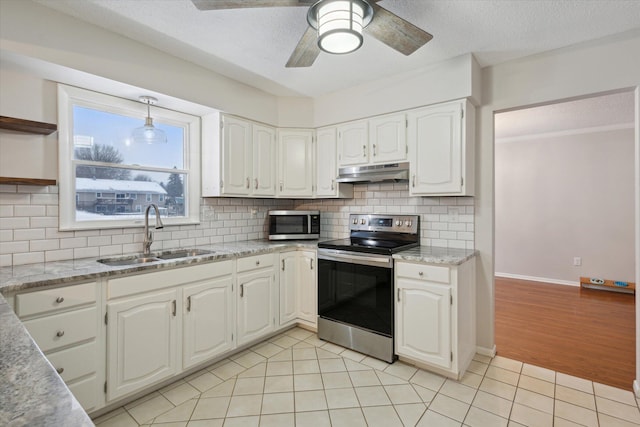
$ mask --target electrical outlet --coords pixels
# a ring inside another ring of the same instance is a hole
[[[250,211],[252,217],[255,218],[257,217],[257,210],[255,209],[251,209],[251,213]]]
[[[203,206],[202,209],[202,219],[205,220],[214,220],[215,218],[215,210],[212,208],[208,208],[210,207]]]
[[[449,207],[448,210],[449,221],[452,222],[459,222],[460,208],[454,207]]]
[[[581,266],[582,262],[581,257],[574,257],[573,260],[573,265],[576,266]]]

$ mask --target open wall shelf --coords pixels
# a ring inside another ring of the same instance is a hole
[[[0,129],[4,129],[9,130],[29,133],[43,135],[48,135],[58,130],[56,124],[33,121],[5,116],[0,116]]]

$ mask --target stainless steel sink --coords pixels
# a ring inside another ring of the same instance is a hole
[[[216,252],[212,251],[204,250],[200,249],[186,249],[182,250],[169,251],[165,252],[155,256],[158,258],[164,260],[170,260],[174,259],[192,257],[202,255],[212,254]]]
[[[156,257],[127,257],[125,258],[121,258],[101,259],[97,262],[107,265],[112,266],[123,266],[143,264],[158,262],[162,260]]]

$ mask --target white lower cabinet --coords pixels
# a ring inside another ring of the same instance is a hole
[[[275,300],[276,290],[275,285],[274,254],[266,254],[238,259],[237,287],[238,291],[237,302],[237,342],[239,346],[258,339],[275,330],[276,320]]]
[[[297,250],[280,253],[280,261],[281,269],[280,274],[279,289],[280,315],[279,320],[281,326],[294,323],[298,321],[312,327],[317,327],[317,290],[316,267],[316,251]]]
[[[179,372],[178,356],[178,290],[174,288],[150,293],[107,304],[108,323],[107,328],[108,349],[107,356],[108,363],[107,400],[118,398],[175,375]]]
[[[403,262],[396,262],[395,270],[396,278],[396,321],[395,344],[397,356],[457,379],[461,378],[473,358],[475,351],[475,258],[456,266],[437,265]]]
[[[87,413],[104,405],[103,387],[104,377],[104,356],[104,337],[101,332],[101,317],[97,302],[99,298],[99,291],[95,282],[91,282],[19,294],[15,296],[15,310],[32,337]]]
[[[234,348],[234,261],[218,262],[111,279],[107,283],[107,401],[115,400],[167,379]]]
[[[185,306],[183,329],[183,368],[186,369],[212,358],[219,354],[234,348],[233,335],[235,311],[233,301],[233,277],[229,275],[224,277],[211,280],[206,283],[188,286],[183,289],[183,301]]]

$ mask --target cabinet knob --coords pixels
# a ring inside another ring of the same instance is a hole
[[[259,266],[260,265],[260,261],[258,259],[256,262],[256,266]]]
[[[57,337],[61,337],[64,336],[65,333],[64,330],[61,330],[57,332],[56,335]]]
[[[64,372],[64,368],[62,367],[58,368],[57,367],[56,371],[58,374],[62,374]]]
[[[64,298],[63,297],[59,297],[55,299],[56,303],[60,303],[64,302]]]
[[[423,277],[424,273],[421,271],[418,273],[420,277]]]

